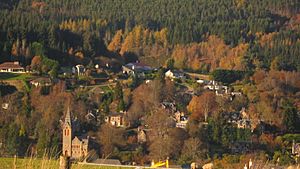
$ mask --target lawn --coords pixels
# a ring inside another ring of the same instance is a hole
[[[33,159],[27,158],[23,159],[19,158],[16,159],[12,158],[0,158],[0,165],[2,169],[58,169],[59,163],[59,161],[55,160],[46,160],[31,158]]]
[[[19,73],[21,74],[13,73],[5,73],[1,72],[0,75],[0,80],[26,80],[32,77],[32,75],[27,73]]]
[[[18,159],[10,158],[0,158],[0,168],[3,169],[58,169],[59,167],[59,160],[49,160],[45,159],[29,158],[16,158]],[[105,166],[80,164],[72,164],[71,169],[134,169],[129,167],[109,166]]]

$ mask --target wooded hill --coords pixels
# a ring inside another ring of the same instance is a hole
[[[124,61],[130,61],[142,56],[147,56],[146,62],[160,67],[167,59],[172,57],[177,60],[188,60],[187,65],[174,64],[179,68],[190,69],[194,71],[209,71],[218,67],[229,69],[252,69],[258,67],[270,70],[271,62],[278,63],[278,69],[289,70],[299,70],[299,28],[295,22],[299,21],[298,17],[300,2],[296,0],[250,0],[193,0],[187,1],[173,0],[169,1],[161,0],[148,1],[144,0],[137,1],[133,0],[104,0],[100,1],[92,0],[45,0],[41,1],[23,0],[21,1],[2,1],[0,5],[1,9],[0,14],[1,18],[0,25],[0,44],[1,60],[18,59],[29,65],[34,52],[29,49],[32,43],[36,41],[42,43],[47,49],[47,56],[58,61],[63,64],[69,63],[72,59],[68,55],[74,56],[78,50],[83,52],[83,56],[89,58],[85,63],[89,63],[90,59],[96,56],[103,55],[110,57],[127,53],[130,59]],[[120,51],[107,52],[106,48],[114,38],[115,35],[120,36],[119,40],[123,47]],[[207,48],[213,48],[211,53],[199,46],[207,42],[214,42]],[[235,63],[222,63],[222,58],[231,59],[240,60]],[[187,54],[177,56],[178,50]],[[162,31],[161,37],[154,33],[158,31]],[[266,41],[265,45],[258,43],[262,39]],[[11,54],[19,58],[10,58]],[[136,36],[133,40],[130,36]],[[143,41],[142,44],[136,41]],[[16,52],[12,53],[13,48]]]

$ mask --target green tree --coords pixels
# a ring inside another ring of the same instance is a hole
[[[115,87],[114,90],[114,100],[119,101],[123,99],[123,94],[122,87],[120,83],[121,82],[117,82]]]
[[[19,128],[15,123],[11,123],[8,127],[8,128],[6,135],[6,140],[5,145],[6,153],[10,155],[17,155],[20,144],[19,129]]]
[[[293,105],[293,103],[289,101],[285,101],[282,106],[284,115],[283,124],[284,124],[287,131],[288,132],[294,132],[299,129],[300,124],[299,119],[297,112],[297,108]]]
[[[166,64],[166,68],[169,69],[173,69],[174,67],[174,63],[175,63],[174,59],[168,59]]]
[[[124,100],[125,99],[121,99],[118,104],[117,111],[124,111],[126,106]]]
[[[45,49],[43,44],[38,42],[33,42],[31,45],[31,50],[30,50],[33,56],[41,56],[45,55]]]

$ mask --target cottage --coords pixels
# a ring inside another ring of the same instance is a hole
[[[129,63],[124,66],[122,66],[122,71],[124,74],[131,75],[135,74],[140,75],[144,75],[144,73],[147,73],[152,71],[153,69],[149,66],[142,63],[135,62],[137,63]]]
[[[169,70],[165,73],[165,77],[167,77],[173,79],[184,79],[185,78],[185,74],[183,72],[176,70]]]
[[[115,112],[114,113],[110,113],[109,115],[105,117],[105,122],[110,124],[116,127],[124,127],[125,125],[125,121],[124,116],[126,113],[127,112],[123,113],[119,113]]]
[[[62,152],[63,156],[72,158],[73,159],[81,159],[87,156],[91,148],[90,149],[90,144],[89,137],[83,136],[75,136],[74,134],[75,132],[73,124],[70,113],[69,109],[68,109],[63,126],[63,133]]]
[[[251,121],[249,118],[248,114],[245,112],[245,108],[244,107],[241,111],[237,112],[224,113],[223,115],[224,119],[227,119],[227,122],[233,124],[234,124],[238,127],[236,128],[251,129],[252,126]]]
[[[186,128],[188,121],[188,117],[182,112],[177,111],[174,115],[174,116],[176,123],[176,127],[179,128],[184,128],[182,129]]]
[[[20,66],[19,62],[5,62],[1,64],[0,65],[0,72],[4,72],[15,73],[25,73],[25,69],[24,68]]]

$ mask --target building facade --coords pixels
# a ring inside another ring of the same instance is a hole
[[[65,119],[63,126],[62,152],[63,156],[69,157],[72,159],[82,159],[86,157],[87,157],[88,154],[90,149],[89,142],[89,137],[75,136],[74,133],[74,129],[72,125],[71,112],[70,114],[69,108],[66,114]]]
[[[25,73],[25,69],[24,68],[20,66],[19,62],[7,62],[0,64],[0,72],[4,72],[15,73]]]
[[[125,125],[125,120],[124,115],[127,113],[125,112],[120,113],[116,112],[112,112],[114,113],[111,113],[107,116],[105,118],[105,122],[111,124],[112,126],[119,127],[124,127]]]

